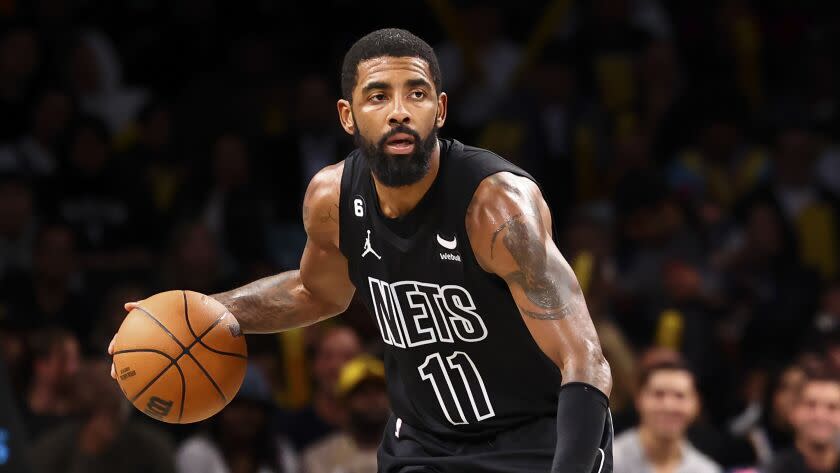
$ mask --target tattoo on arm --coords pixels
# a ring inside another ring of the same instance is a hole
[[[558,320],[579,312],[583,303],[579,289],[574,291],[568,281],[564,280],[568,269],[559,261],[549,261],[549,255],[543,240],[544,236],[539,234],[538,227],[529,224],[523,218],[528,214],[518,214],[505,221],[494,233],[491,243],[491,259],[494,242],[503,229],[507,229],[503,243],[521,269],[510,273],[503,278],[522,287],[528,299],[539,310],[521,309],[524,314],[535,319],[544,320]],[[530,217],[542,220],[538,215]]]
[[[300,285],[299,271],[291,271],[264,278],[230,291],[211,296],[222,303],[235,317],[245,333],[270,333],[307,325],[314,322],[313,315],[318,312],[307,306],[305,297],[301,297],[299,289]]]

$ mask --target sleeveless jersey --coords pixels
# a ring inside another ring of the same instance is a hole
[[[340,193],[340,249],[349,262],[349,276],[376,323],[385,344],[385,361],[388,392],[394,415],[411,426],[450,439],[490,436],[538,417],[555,416],[561,379],[559,369],[542,353],[524,323],[504,280],[483,270],[475,260],[465,228],[466,211],[481,180],[493,174],[506,171],[534,180],[530,175],[492,152],[441,138],[440,164],[437,178],[416,207],[406,216],[391,220],[382,214],[370,169],[363,154],[356,149],[345,160]]]

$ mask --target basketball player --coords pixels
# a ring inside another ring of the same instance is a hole
[[[304,198],[303,219],[308,238],[299,268],[214,296],[230,310],[246,333],[271,333],[309,325],[344,312],[357,290],[377,323],[386,348],[388,391],[393,411],[378,452],[379,472],[540,472],[584,473],[612,471],[612,427],[607,404],[612,379],[575,275],[553,242],[551,214],[532,176],[491,152],[437,136],[447,116],[447,95],[442,92],[439,63],[430,45],[405,30],[383,28],[362,38],[347,51],[342,68],[342,99],[336,103],[341,124],[359,146],[342,162],[323,169],[312,179]]]

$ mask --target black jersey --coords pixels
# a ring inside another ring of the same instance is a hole
[[[350,278],[374,318],[386,347],[385,356],[388,390],[394,414],[408,425],[447,438],[484,436],[513,428],[537,417],[555,417],[561,378],[559,369],[542,353],[525,325],[504,280],[481,269],[474,256],[465,228],[466,211],[476,189],[485,177],[505,171],[532,179],[526,172],[489,151],[442,139],[438,177],[416,207],[404,217],[391,220],[382,214],[369,166],[358,149],[345,159],[340,196],[340,249],[348,260]]]

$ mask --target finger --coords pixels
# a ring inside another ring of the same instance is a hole
[[[137,302],[129,302],[124,304],[124,306],[125,310],[129,312],[133,310],[137,307],[139,306],[140,301],[135,301]]]
[[[109,355],[113,355],[114,348],[116,335],[115,335],[111,340],[108,347],[108,353]]]
[[[110,369],[110,374],[112,378],[116,380],[116,373],[114,364],[112,362]]]

